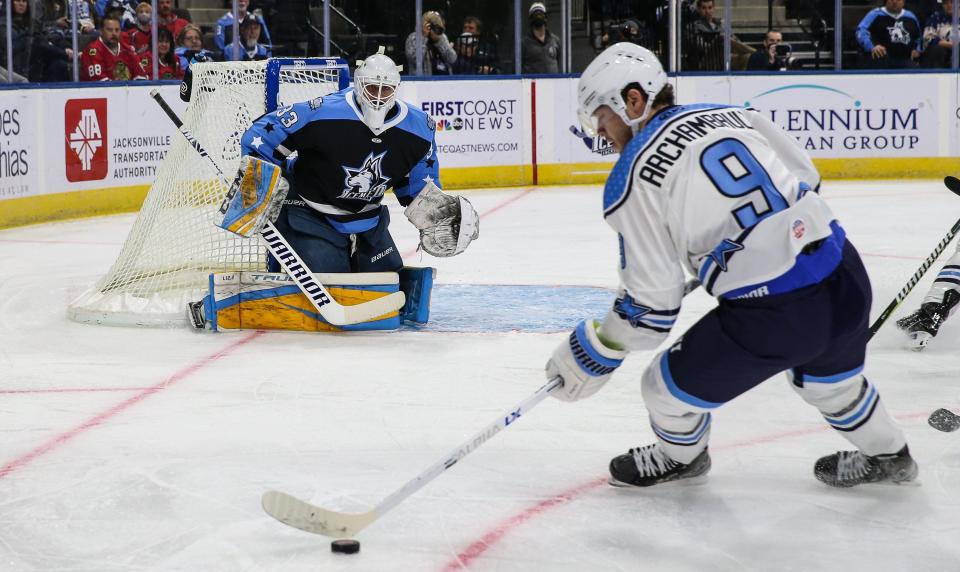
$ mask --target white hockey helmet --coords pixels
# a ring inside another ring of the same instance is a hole
[[[384,54],[384,49],[381,45],[377,53],[357,63],[354,78],[355,93],[362,113],[362,120],[374,133],[378,133],[382,130],[387,113],[395,106],[395,93],[401,81],[400,74],[402,67],[395,64],[392,59]]]
[[[667,77],[657,56],[644,47],[628,42],[621,42],[607,48],[593,60],[582,74],[578,84],[578,113],[581,125],[588,135],[596,136],[597,125],[593,114],[600,106],[607,105],[628,125],[634,130],[650,113],[654,99],[667,83]],[[633,83],[639,84],[647,96],[647,101],[643,114],[634,120],[628,117],[625,103],[621,94],[624,88]]]

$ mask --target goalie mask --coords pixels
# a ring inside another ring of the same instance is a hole
[[[597,125],[593,113],[604,104],[609,107],[635,132],[641,122],[649,116],[655,98],[666,84],[667,78],[658,58],[646,48],[632,43],[622,42],[609,47],[593,60],[582,74],[578,84],[578,115],[583,130],[589,135],[595,137],[597,133]],[[645,109],[640,117],[632,119],[628,116],[622,93],[624,89],[634,83],[639,84],[647,98]]]
[[[384,48],[380,47],[377,53],[358,63],[355,73],[354,82],[356,97],[362,113],[362,120],[375,134],[379,134],[383,127],[387,113],[395,106],[395,92],[401,81],[399,73],[403,67],[395,64],[388,56],[384,55]]]

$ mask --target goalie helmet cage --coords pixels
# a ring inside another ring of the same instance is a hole
[[[184,137],[177,134],[115,263],[98,282],[68,305],[67,315],[74,321],[106,325],[175,327],[186,324],[186,303],[202,298],[211,273],[266,270],[267,250],[260,237],[242,238],[217,227],[218,210],[227,190]],[[275,58],[262,61],[194,64],[191,101],[184,116],[184,125],[195,135],[224,173],[234,174],[240,162],[240,137],[257,117],[281,107],[332,93],[349,86],[349,70],[344,60],[327,58]]]

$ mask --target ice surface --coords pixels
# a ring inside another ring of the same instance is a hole
[[[714,466],[706,485],[641,491],[613,489],[602,484],[609,458],[652,439],[639,391],[639,377],[652,353],[631,355],[604,392],[575,405],[548,400],[359,535],[363,550],[356,556],[331,554],[328,540],[284,527],[260,511],[260,494],[273,487],[335,509],[361,510],[376,503],[540,386],[544,361],[582,312],[603,312],[605,291],[616,288],[617,238],[602,221],[599,187],[471,192],[469,197],[483,217],[480,239],[462,256],[447,260],[409,254],[407,262],[439,267],[435,330],[339,335],[276,333],[196,334],[186,330],[109,329],[67,321],[64,304],[111,265],[133,220],[132,214],[0,231],[0,570],[130,571],[135,570],[585,570],[866,570],[875,571],[960,570],[960,439],[927,426],[930,411],[960,405],[960,318],[954,318],[922,354],[907,351],[891,320],[874,339],[867,371],[902,424],[920,466],[920,486],[876,486],[834,491],[813,480],[813,460],[847,445],[778,376],[716,412],[711,445]],[[880,312],[960,215],[960,200],[936,182],[828,182],[823,191],[863,256],[875,286],[874,316]],[[674,332],[682,332],[714,303],[700,291],[689,296]],[[412,253],[416,234],[392,203],[394,233],[401,251]],[[937,266],[894,317],[917,307]],[[487,311],[500,297],[513,305],[513,313]],[[537,310],[518,314],[525,300]]]

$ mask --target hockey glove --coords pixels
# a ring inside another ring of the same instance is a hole
[[[244,156],[241,161],[239,170],[220,208],[223,219],[216,225],[226,230],[244,237],[256,236],[268,221],[275,222],[289,189],[287,181],[282,177],[280,167],[251,156]]]
[[[420,232],[420,240],[423,250],[435,257],[447,257],[456,255],[464,251],[470,243],[479,236],[479,216],[465,197],[444,193],[431,182],[428,182],[416,197],[406,208],[404,213],[408,219]]]
[[[548,381],[561,376],[564,385],[551,391],[551,395],[563,401],[576,401],[590,396],[597,392],[610,378],[615,369],[620,366],[627,352],[610,348],[601,341],[597,332],[599,325],[596,320],[581,321],[572,333],[555,351],[546,366],[546,376]]]

